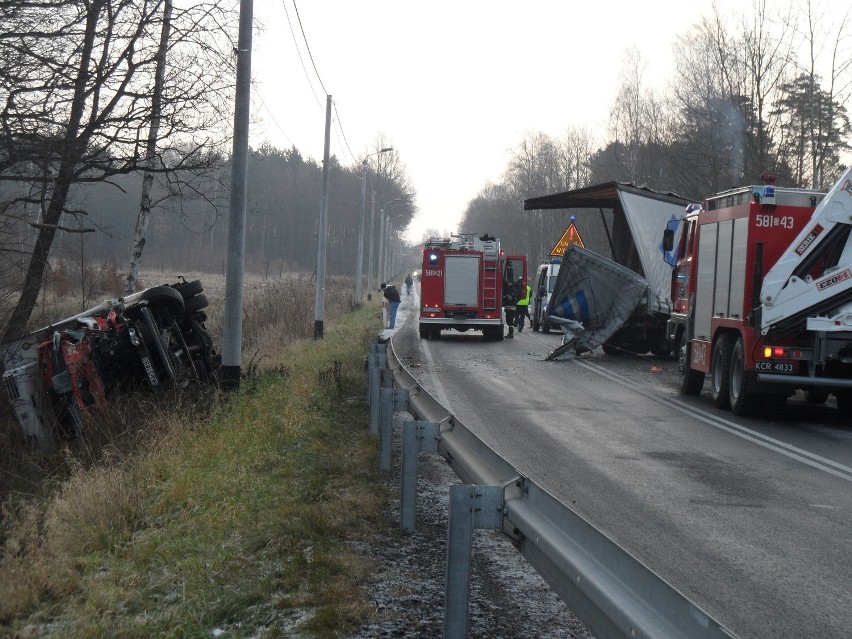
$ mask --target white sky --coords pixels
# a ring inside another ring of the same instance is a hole
[[[322,160],[326,93],[332,95],[348,147],[333,125],[331,151],[347,166],[372,148],[379,132],[388,138],[404,164],[417,195],[418,213],[407,236],[417,242],[427,228],[454,232],[465,207],[488,182],[497,182],[507,165],[511,150],[527,132],[542,132],[557,138],[570,127],[589,127],[602,141],[608,113],[618,89],[625,51],[633,45],[642,52],[648,85],[662,88],[672,69],[672,43],[703,15],[710,15],[710,0],[603,0],[582,3],[577,0],[433,0],[429,2],[400,0],[296,0],[301,23],[324,89],[320,86],[304,45],[293,0],[255,0],[255,19],[265,26],[253,36],[252,147],[265,140],[282,149],[294,145],[306,156]],[[748,6],[740,0],[719,0],[722,6]],[[299,58],[290,24],[298,41],[307,74]]]

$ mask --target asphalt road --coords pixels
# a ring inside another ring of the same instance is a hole
[[[852,626],[852,426],[839,417],[833,405],[814,407],[793,399],[784,408],[757,419],[743,419],[713,408],[706,391],[700,398],[686,398],[676,393],[676,362],[650,357],[608,357],[598,350],[586,356],[547,362],[543,358],[559,344],[559,336],[523,331],[513,340],[486,343],[478,332],[444,332],[441,340],[421,340],[417,337],[416,295],[403,300],[394,337],[394,350],[422,384],[459,419],[524,474],[572,508],[741,637],[851,637]]]

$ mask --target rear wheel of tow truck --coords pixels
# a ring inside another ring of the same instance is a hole
[[[679,345],[677,351],[679,359],[679,366],[681,377],[679,389],[681,394],[693,396],[699,395],[703,387],[705,379],[704,372],[695,370],[690,368],[689,363],[691,360],[691,344],[684,340],[682,334],[678,342]]]
[[[750,388],[752,380],[745,368],[745,349],[743,339],[739,336],[731,352],[729,370],[729,401],[732,412],[739,416],[750,416],[759,412],[763,405],[763,396],[753,392]]]
[[[841,391],[837,391],[834,393],[840,418],[845,421],[849,421],[852,420],[852,391],[846,390]]]
[[[805,401],[809,404],[819,405],[823,404],[827,401],[829,394],[827,390],[819,388],[808,388],[805,392]]]
[[[711,365],[712,399],[714,404],[717,408],[724,409],[730,408],[730,395],[729,391],[731,362],[732,342],[730,335],[722,333],[713,345]]]

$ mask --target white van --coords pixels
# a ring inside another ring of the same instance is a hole
[[[541,264],[538,269],[534,285],[532,288],[531,311],[533,330],[548,333],[551,328],[551,324],[547,319],[547,306],[554,288],[560,265],[560,258],[554,258],[548,263]]]

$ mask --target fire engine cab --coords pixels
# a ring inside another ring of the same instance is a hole
[[[439,339],[442,330],[480,330],[486,340],[503,340],[504,334],[503,297],[509,286],[525,287],[527,282],[527,262],[525,256],[506,256],[502,250],[500,240],[486,234],[478,238],[471,234],[460,234],[445,238],[430,238],[424,245],[421,278],[421,303],[419,319],[419,333],[421,338]]]
[[[827,193],[814,190],[776,187],[772,176],[764,176],[764,184],[730,190],[706,199],[699,211],[688,213],[683,219],[672,293],[675,309],[669,331],[679,346],[682,394],[698,394],[709,375],[714,405],[741,415],[757,413],[770,402],[781,402],[797,389],[803,389],[809,402],[823,402],[832,392],[842,413],[852,414],[852,224],[852,169]],[[668,231],[663,243],[670,248],[675,245],[674,233]]]

